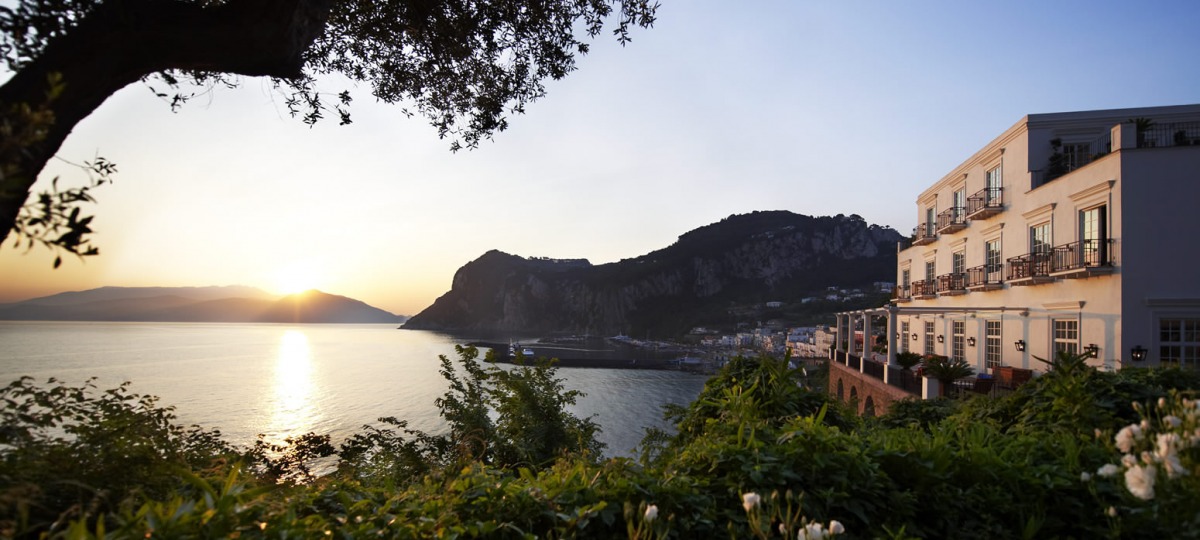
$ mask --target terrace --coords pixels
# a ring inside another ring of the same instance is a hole
[[[972,195],[967,198],[966,217],[969,220],[981,220],[986,219],[1000,213],[1003,209],[1003,187],[993,187],[991,188],[985,188]]]
[[[936,226],[937,233],[942,234],[946,234],[953,233],[966,228],[965,209],[962,207],[951,207],[937,215]]]
[[[979,266],[967,269],[965,286],[967,290],[974,291],[985,291],[1001,289],[1003,286],[1003,273],[998,266],[990,268],[986,265]]]

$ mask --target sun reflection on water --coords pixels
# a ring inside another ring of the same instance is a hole
[[[317,420],[317,412],[314,406],[314,369],[311,349],[306,335],[301,330],[287,330],[281,337],[275,366],[274,389],[271,418],[266,435],[268,440],[275,442],[290,436],[298,436],[313,430]]]

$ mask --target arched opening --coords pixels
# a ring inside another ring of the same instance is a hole
[[[856,386],[851,386],[850,391],[849,398],[849,403],[853,408],[858,409],[858,394]]]
[[[844,400],[844,390],[843,381],[840,377],[837,382],[837,387],[836,394],[839,401]]]
[[[865,401],[862,416],[867,417],[875,417],[875,405],[872,396],[868,396]]]

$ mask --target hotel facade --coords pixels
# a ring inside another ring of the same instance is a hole
[[[1046,366],[1034,357],[1049,359],[1059,351],[1089,354],[1091,363],[1101,369],[1167,365],[1200,368],[1200,104],[1028,115],[918,195],[916,200],[917,226],[911,239],[898,247],[897,287],[890,307],[838,314],[839,336],[852,335],[856,328],[869,335],[886,320],[886,361],[891,369],[898,351],[911,351],[963,359],[984,375],[1004,366],[1043,372]],[[859,354],[844,338],[837,343],[835,358]]]

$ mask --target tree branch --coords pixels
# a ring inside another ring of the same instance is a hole
[[[22,144],[0,148],[0,245],[5,241],[38,173],[56,152],[72,129],[118,90],[149,75],[166,70],[205,71],[296,79],[302,75],[305,51],[322,32],[334,0],[236,0],[210,7],[178,0],[108,0],[0,87],[0,131],[21,130],[30,110],[43,112],[51,122]]]

